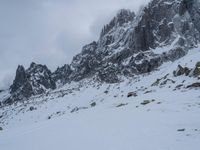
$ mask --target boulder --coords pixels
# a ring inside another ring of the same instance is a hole
[[[192,70],[187,67],[183,67],[180,65],[179,64],[177,70],[173,72],[173,73],[175,77],[178,76],[184,75],[188,76],[190,73],[191,71]]]
[[[127,95],[127,97],[133,97],[131,96],[137,97],[137,93],[135,92],[129,92]]]
[[[146,105],[150,103],[152,101],[148,100],[144,100],[141,104],[142,105]]]
[[[90,107],[95,107],[96,106],[96,102],[94,102],[90,104],[92,106]]]

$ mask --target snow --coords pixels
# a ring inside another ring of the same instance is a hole
[[[173,71],[176,70],[178,65],[186,66],[192,69],[199,60],[200,52],[200,48],[196,48],[189,51],[186,56],[174,62],[169,62],[164,64],[157,70],[149,74],[140,75],[130,78],[122,78],[123,82],[114,84],[107,84],[95,83],[91,80],[84,80],[79,83],[73,82],[53,91],[50,91],[46,94],[33,97],[27,102],[5,107],[0,109],[0,114],[4,115],[0,120],[0,126],[4,128],[0,133],[0,149],[5,150],[56,150],[54,149],[64,150],[68,149],[73,150],[134,150],[132,149],[141,150],[198,150],[200,146],[200,121],[199,117],[200,111],[200,96],[199,89],[191,89],[185,88],[189,85],[196,82],[200,82],[198,78],[184,76],[176,77],[173,76]],[[167,79],[175,81],[175,83],[167,82],[164,86],[160,83],[156,86],[151,85],[160,78],[163,83],[165,75]],[[136,92],[137,96],[127,97],[128,92]],[[144,105],[140,104],[145,100],[149,100],[149,104]],[[176,89],[176,85],[184,84],[180,89]],[[33,105],[36,109],[32,111],[28,110]],[[90,106],[93,102],[97,103],[95,107]],[[79,108],[74,112],[71,111],[75,108]],[[184,131],[177,131],[180,129],[184,129]]]

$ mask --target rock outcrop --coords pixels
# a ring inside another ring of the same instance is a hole
[[[15,78],[13,83],[10,88],[10,92],[11,96],[7,99],[6,99],[5,103],[11,103],[14,101],[25,100],[34,95],[41,94],[45,92],[46,90],[55,89],[56,87],[56,82],[53,80],[51,71],[44,65],[37,64],[33,63],[32,62],[30,66],[26,71],[25,68],[23,66],[19,65],[17,69]]]

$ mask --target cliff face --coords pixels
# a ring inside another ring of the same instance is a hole
[[[81,52],[73,58],[71,64],[60,67],[53,73],[45,66],[33,63],[26,71],[23,66],[19,66],[16,73],[16,77],[10,89],[11,97],[5,101],[8,102],[13,102],[11,101],[26,99],[33,95],[41,94],[48,90],[52,90],[56,88],[56,85],[63,85],[72,81],[79,81],[86,78],[92,78],[96,81],[111,83],[121,82],[120,76],[133,76],[138,74],[151,72],[160,66],[163,62],[176,60],[185,55],[189,49],[196,47],[200,39],[200,13],[199,8],[200,4],[198,0],[152,0],[148,5],[137,14],[128,10],[123,9],[106,25],[103,28],[98,41],[95,41],[83,47]]]
[[[200,38],[198,22],[199,22],[198,16],[200,16],[197,12],[197,7],[198,1],[168,0],[153,0],[149,5],[136,15],[132,12],[128,10],[121,10],[111,22],[103,28],[99,40],[88,45],[83,48],[81,53],[74,57],[71,67],[76,71],[72,73],[72,80],[80,80],[86,77],[97,75],[95,76],[102,81],[109,82],[119,82],[118,75],[131,75],[149,72],[161,65],[164,61],[175,60],[185,55],[188,49],[195,47],[198,43]],[[168,47],[167,52],[159,55],[153,52],[153,49],[160,47]],[[112,80],[109,75],[113,76]]]

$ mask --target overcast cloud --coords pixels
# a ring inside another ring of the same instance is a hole
[[[55,68],[71,61],[73,56],[81,51],[81,47],[93,41],[98,39],[99,34],[103,25],[109,22],[109,21],[119,9],[126,8],[137,11],[141,5],[143,5],[151,0],[0,0],[0,89],[8,87],[11,84],[14,77],[16,68],[18,64],[22,64],[27,68],[32,61],[39,63],[45,64],[53,71]]]

